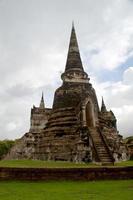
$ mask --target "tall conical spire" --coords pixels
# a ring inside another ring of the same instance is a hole
[[[107,112],[107,110],[102,96],[102,103],[101,108],[101,112]]]
[[[65,71],[76,70],[84,71],[83,69],[82,62],[80,56],[80,54],[78,44],[76,35],[74,26],[74,22],[72,22],[72,27],[70,40],[68,53],[67,60],[66,64]]]
[[[42,94],[42,95],[39,108],[44,109],[45,107],[43,95],[43,91]]]

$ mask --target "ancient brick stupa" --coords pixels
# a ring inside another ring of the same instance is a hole
[[[56,160],[78,162],[96,162],[112,164],[115,161],[127,159],[127,153],[126,148],[123,142],[122,136],[118,134],[116,123],[116,119],[112,111],[107,111],[103,98],[101,109],[99,109],[98,103],[95,91],[90,82],[87,74],[84,70],[81,59],[74,26],[72,26],[70,41],[66,64],[64,73],[61,75],[62,85],[55,92],[52,109],[45,108],[43,96],[39,107],[33,107],[31,111],[31,127],[28,133],[25,134],[11,150],[6,157],[6,159],[25,159],[23,158],[31,159]]]

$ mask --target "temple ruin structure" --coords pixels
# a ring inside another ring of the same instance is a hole
[[[55,92],[52,108],[45,108],[43,94],[39,108],[34,106],[31,110],[31,126],[29,132],[26,133],[11,150],[8,154],[5,159],[35,159],[60,161],[81,162],[95,162],[103,164],[111,164],[115,161],[124,160],[128,159],[127,150],[122,138],[117,129],[116,118],[113,112],[107,110],[103,98],[101,108],[99,107],[96,94],[94,89],[87,74],[84,70],[81,59],[77,40],[74,25],[72,27],[69,47],[65,69],[61,76],[62,84]]]

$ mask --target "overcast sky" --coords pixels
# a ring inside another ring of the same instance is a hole
[[[117,118],[119,131],[124,137],[133,134],[133,0],[53,0],[0,0],[0,139],[14,139],[20,137],[29,130],[30,118],[30,110],[33,105],[39,105],[42,89],[44,93],[45,104],[48,108],[52,106],[53,97],[55,89],[61,85],[60,74],[64,71],[71,29],[72,20],[74,20],[79,45],[82,59],[85,70],[89,75],[95,89],[98,97],[99,105],[101,104],[101,96],[103,96],[108,109],[113,111]]]

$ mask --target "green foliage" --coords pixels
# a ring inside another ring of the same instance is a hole
[[[0,141],[0,159],[2,159],[4,155],[6,155],[10,149],[15,143],[15,141],[11,140],[2,140],[4,141]]]
[[[85,182],[77,181],[79,182],[65,181],[60,181],[39,182],[22,181],[24,182],[18,181],[4,181],[0,182],[0,200],[87,200],[91,199],[96,200],[132,200],[133,198],[133,180],[126,180],[122,181],[95,181]]]

